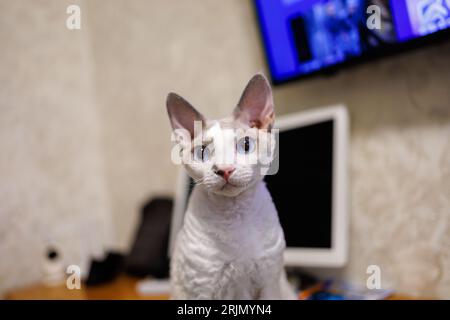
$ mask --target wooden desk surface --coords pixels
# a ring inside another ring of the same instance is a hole
[[[142,279],[130,277],[125,275],[121,275],[110,283],[102,285],[86,287],[83,283],[80,290],[77,289],[69,290],[64,283],[56,286],[48,286],[41,284],[34,285],[29,287],[12,291],[6,295],[6,299],[15,300],[51,300],[55,299],[62,300],[165,300],[169,299],[169,295],[142,295],[137,292],[136,287],[137,282]]]
[[[86,287],[83,283],[81,289],[68,290],[64,284],[53,286],[48,286],[41,284],[35,285],[20,289],[15,290],[6,295],[6,299],[15,300],[101,300],[165,300],[169,299],[169,295],[142,295],[137,292],[136,287],[137,282],[142,279],[132,277],[125,275],[121,275],[110,283],[102,285]],[[399,295],[395,294],[387,300],[410,300],[414,298],[403,295]]]

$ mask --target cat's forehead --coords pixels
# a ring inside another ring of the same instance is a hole
[[[222,118],[224,119],[216,120],[208,120],[206,123],[206,131],[211,133],[214,132],[219,132],[232,130],[243,129],[248,129],[249,127],[243,123],[233,118]]]

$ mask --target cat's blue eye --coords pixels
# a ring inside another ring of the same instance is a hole
[[[237,145],[237,149],[238,153],[243,154],[248,154],[253,152],[255,148],[255,141],[253,138],[246,136],[238,141]]]
[[[195,148],[193,153],[194,157],[194,161],[195,160],[199,162],[205,162],[209,160],[211,152],[208,146],[203,145]]]

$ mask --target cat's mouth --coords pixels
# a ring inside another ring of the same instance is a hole
[[[238,186],[233,184],[228,181],[225,181],[224,185],[222,186],[220,190],[222,191],[223,190],[226,188],[231,186],[232,187],[237,188]]]

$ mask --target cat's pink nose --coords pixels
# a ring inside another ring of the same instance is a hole
[[[225,168],[218,168],[218,169],[214,171],[217,175],[221,176],[225,181],[229,181],[228,180],[231,175],[235,170],[235,168],[233,167],[227,167]]]

